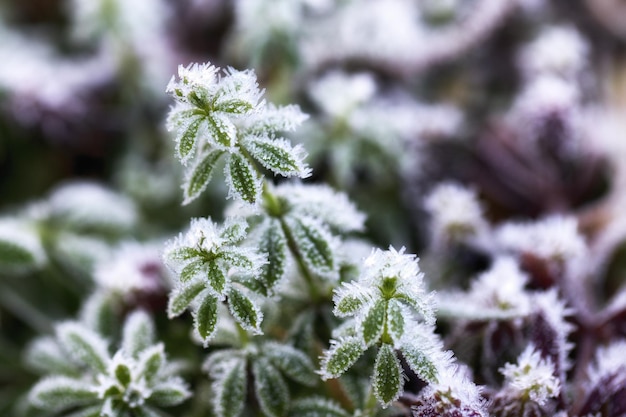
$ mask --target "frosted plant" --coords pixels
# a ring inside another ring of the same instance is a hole
[[[560,391],[560,387],[558,379],[554,376],[555,370],[554,365],[550,359],[543,359],[535,347],[531,345],[527,347],[518,359],[517,364],[512,364],[508,363],[500,370],[505,378],[506,388],[516,395],[526,400],[534,401],[540,405],[544,405],[548,399],[556,397]]]
[[[436,186],[424,199],[424,207],[431,217],[431,233],[434,245],[440,245],[453,242],[479,238],[481,234],[485,233],[487,225],[483,217],[483,210],[474,191],[455,183],[443,183]]]
[[[161,343],[155,344],[153,323],[146,313],[139,311],[132,314],[126,319],[120,348],[112,356],[109,352],[107,340],[81,323],[75,322],[66,322],[57,326],[55,339],[46,338],[37,340],[31,347],[28,353],[29,362],[37,368],[50,374],[35,385],[30,392],[29,399],[34,406],[61,416],[72,410],[80,410],[81,415],[95,415],[103,417],[128,417],[140,415],[159,415],[158,408],[179,405],[191,395],[182,379],[175,375],[176,368],[168,362]]]
[[[241,220],[232,220],[219,227],[210,220],[201,218],[192,220],[189,231],[170,242],[164,252],[164,260],[177,276],[176,288],[171,293],[168,308],[168,316],[173,317],[178,316],[191,306],[195,315],[195,329],[205,344],[213,337],[216,329],[218,305],[225,300],[232,315],[244,329],[260,334],[263,315],[259,307],[246,287],[246,280],[256,279],[261,272],[261,267],[265,262],[264,258],[253,249],[236,246],[245,238],[247,224]]]
[[[397,251],[391,248],[387,251],[376,250],[364,261],[364,269],[356,282],[345,283],[336,290],[333,298],[335,315],[342,317],[354,317],[352,333],[332,340],[330,348],[323,353],[320,373],[323,379],[337,378],[346,372],[366,350],[374,345],[378,347],[372,380],[376,398],[384,405],[389,405],[402,394],[404,375],[397,352],[402,354],[409,367],[421,378],[429,382],[437,381],[439,367],[447,364],[451,358],[442,350],[428,325],[434,324],[434,314],[429,296],[424,289],[417,261],[413,255],[404,255],[404,249]]]
[[[295,106],[277,107],[266,103],[262,98],[263,93],[259,88],[254,73],[250,71],[238,71],[231,68],[224,72],[209,64],[192,64],[187,67],[179,66],[179,80],[173,77],[166,90],[178,101],[168,117],[168,129],[176,131],[177,155],[185,166],[195,157],[193,164],[188,168],[184,187],[185,203],[192,201],[206,188],[218,160],[225,154],[227,159],[225,170],[230,197],[252,204],[258,204],[261,196],[262,180],[257,166],[265,168],[276,174],[304,178],[311,174],[303,159],[305,155],[303,148],[299,146],[293,147],[284,139],[275,136],[278,132],[292,130],[307,118]]]

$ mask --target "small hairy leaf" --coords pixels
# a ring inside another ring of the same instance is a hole
[[[267,137],[262,137],[248,136],[242,144],[254,159],[266,168],[276,174],[288,177],[295,176],[302,178],[308,177],[311,171],[304,162],[306,153],[301,146],[292,147],[290,143],[283,139],[274,139]]]
[[[189,247],[178,247],[170,251],[166,251],[165,256],[166,259],[175,262],[188,261],[198,256],[199,255],[197,250],[193,248]]]
[[[412,344],[405,344],[400,349],[409,367],[422,379],[427,382],[432,383],[437,382],[438,373],[436,365],[429,358],[425,353],[416,346]]]
[[[233,147],[236,143],[237,130],[234,124],[229,120],[227,116],[216,113],[212,113],[208,119],[208,125],[210,138],[217,147],[223,149],[228,149]]]
[[[217,297],[209,294],[204,297],[195,315],[195,326],[200,336],[205,343],[207,343],[213,335],[216,329],[218,301]]]
[[[224,259],[230,266],[238,268],[244,271],[249,271],[254,270],[255,266],[254,262],[250,258],[248,250],[242,250],[238,248],[229,249],[225,250],[219,254],[219,258]]]
[[[208,282],[213,291],[218,294],[222,295],[226,287],[226,276],[224,272],[221,267],[214,262],[207,264],[207,274]]]
[[[67,356],[62,350],[55,339],[49,336],[36,339],[28,348],[26,355],[26,362],[32,367],[43,373],[51,373],[72,374],[76,373],[77,369],[76,365],[72,364]]]
[[[291,346],[272,342],[264,344],[263,353],[270,361],[274,365],[284,374],[293,380],[305,385],[314,386],[318,380],[312,363],[309,357],[302,352],[296,349]]]
[[[335,263],[332,243],[332,237],[320,223],[310,218],[290,215],[286,219],[286,223],[296,244],[298,252],[305,262],[313,271],[323,276],[331,275],[335,270]]]
[[[243,411],[245,404],[247,382],[246,375],[246,361],[242,359],[230,361],[229,364],[215,381],[215,395],[213,399],[214,410],[218,417],[238,417]]]
[[[57,326],[57,334],[59,342],[65,351],[70,355],[73,360],[90,368],[96,373],[105,373],[109,359],[106,341],[93,331],[78,323],[72,322],[67,322]]]
[[[179,378],[171,378],[157,385],[152,390],[152,394],[148,399],[149,402],[158,406],[163,406],[167,407],[177,405],[189,398],[191,394],[187,388],[185,383]]]
[[[125,364],[121,363],[119,363],[116,367],[114,372],[117,380],[122,386],[127,387],[131,381],[131,376],[130,369]]]
[[[29,269],[37,265],[37,259],[34,253],[33,253],[27,248],[12,242],[0,240],[0,268],[5,269]]]
[[[29,397],[30,402],[38,408],[44,409],[49,411],[56,412],[79,406],[83,406],[91,403],[97,400],[97,394],[91,390],[88,385],[81,381],[61,376],[54,376],[42,380],[33,387],[30,392]]]
[[[220,101],[215,105],[214,110],[226,113],[237,114],[242,114],[250,111],[253,107],[250,103],[244,100],[238,99],[232,99]]]
[[[387,306],[386,300],[378,300],[368,312],[363,321],[362,327],[363,331],[363,336],[366,346],[370,346],[379,340],[384,330]]]
[[[385,407],[398,398],[402,391],[403,385],[403,377],[402,368],[394,350],[392,345],[383,343],[379,349],[374,367],[373,383],[376,397]]]
[[[350,415],[337,404],[325,398],[313,397],[302,399],[293,403],[288,414],[291,417],[349,417]]]
[[[362,286],[351,281],[350,283],[344,283],[340,288],[336,289],[333,297],[333,301],[335,305],[333,312],[337,317],[345,317],[352,316],[364,307],[371,299],[371,295],[369,291]]]
[[[263,358],[260,358],[253,363],[252,370],[254,377],[254,381],[255,393],[262,411],[266,415],[270,417],[281,417],[285,415],[289,405],[289,393],[287,385],[278,370],[271,365],[269,361]]]
[[[145,379],[150,382],[155,378],[163,366],[166,360],[163,345],[160,343],[146,349],[140,354],[138,364],[138,371],[140,375],[144,376]]]
[[[155,333],[154,325],[150,317],[146,312],[140,310],[133,313],[126,319],[123,330],[122,348],[129,356],[138,357],[139,353],[147,348],[154,343]]]
[[[285,274],[286,270],[287,252],[287,242],[284,234],[277,219],[271,219],[268,226],[262,234],[259,240],[258,247],[260,252],[267,254],[268,262],[263,265],[259,279],[270,293]]]
[[[230,290],[228,294],[228,306],[231,313],[237,322],[245,329],[251,331],[256,334],[261,334],[262,332],[260,328],[263,316],[261,310],[241,291],[233,287]]]
[[[180,281],[183,283],[190,281],[194,278],[199,277],[206,275],[206,271],[207,267],[206,263],[204,259],[197,258],[188,263],[182,270],[179,277]]]
[[[248,228],[248,224],[244,219],[238,218],[228,218],[225,223],[220,233],[220,237],[224,239],[231,244],[235,244],[242,241],[246,237],[246,233]]]
[[[256,204],[259,200],[261,192],[261,183],[253,167],[240,154],[231,154],[225,171],[230,190],[230,195],[236,198],[244,201],[250,204]]]
[[[391,299],[393,300],[389,300],[387,310],[387,325],[388,331],[394,342],[398,342],[404,333],[404,324],[405,326],[404,316],[401,305],[397,300]]]
[[[183,205],[188,204],[197,198],[206,188],[212,176],[215,165],[219,159],[225,152],[221,150],[213,150],[202,157],[196,165],[191,170],[186,180],[184,187],[184,198]]]
[[[178,316],[184,312],[190,304],[206,287],[206,281],[198,280],[189,283],[186,285],[174,291],[170,294],[168,305],[168,316],[171,318]]]
[[[331,348],[323,353],[324,355],[322,359],[321,370],[322,378],[325,380],[339,377],[351,367],[363,353],[365,349],[361,341],[356,338],[348,338],[346,339],[332,341]]]
[[[204,119],[202,116],[198,115],[194,117],[179,131],[179,135],[177,139],[177,148],[176,146],[177,155],[183,164],[186,164],[191,157],[196,146],[198,133],[200,127]]]

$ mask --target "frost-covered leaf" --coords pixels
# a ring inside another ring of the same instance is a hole
[[[137,373],[145,378],[149,382],[155,379],[165,364],[166,360],[163,344],[160,343],[143,350],[139,356],[138,361]]]
[[[126,319],[123,330],[122,349],[129,355],[136,357],[144,350],[154,343],[155,333],[154,325],[150,317],[146,312],[140,310],[133,313]]]
[[[297,105],[278,106],[268,103],[263,112],[252,114],[246,120],[246,132],[257,134],[263,134],[279,132],[293,131],[307,119],[308,115],[304,114]]]
[[[302,352],[288,345],[272,342],[265,343],[262,349],[264,356],[268,358],[273,365],[289,378],[302,384],[310,386],[314,386],[317,382],[318,378],[315,372],[313,364],[308,356]]]
[[[268,225],[259,238],[258,248],[261,253],[267,254],[268,262],[263,265],[259,279],[271,294],[276,285],[284,276],[286,272],[287,252],[287,242],[279,222],[277,219],[270,219]]]
[[[379,340],[383,333],[387,311],[387,300],[378,300],[368,311],[362,323],[362,332],[365,344],[369,347],[370,346]]]
[[[179,277],[181,283],[185,283],[197,277],[199,278],[207,275],[207,265],[205,260],[201,258],[196,258],[187,264],[181,271]]]
[[[254,381],[255,393],[261,409],[266,416],[271,417],[281,417],[285,415],[289,405],[289,390],[283,378],[276,368],[270,364],[268,360],[260,358],[253,363],[252,370],[254,377]]]
[[[237,129],[231,120],[225,115],[213,113],[208,119],[208,126],[209,136],[212,141],[213,145],[220,149],[226,150],[232,148],[237,143]]]
[[[206,288],[206,282],[201,280],[197,280],[191,282],[186,285],[175,290],[169,295],[168,310],[168,316],[171,318],[175,317],[183,313],[194,299]]]
[[[64,351],[60,347],[55,339],[51,337],[40,337],[33,342],[27,349],[26,356],[26,361],[29,366],[43,373],[70,374],[75,374],[77,371],[77,366],[71,362]]]
[[[261,182],[252,165],[239,154],[231,154],[225,169],[226,178],[229,188],[229,196],[246,202],[254,205],[259,201],[261,193]]]
[[[246,369],[246,361],[242,359],[232,360],[231,356],[228,365],[224,366],[219,376],[215,381],[213,385],[215,392],[213,399],[213,405],[215,413],[219,417],[238,417],[242,412],[246,403],[247,386]]]
[[[369,289],[355,282],[348,282],[336,289],[333,297],[333,301],[335,306],[333,312],[338,317],[347,317],[355,314],[366,306],[372,299],[372,291]]]
[[[158,406],[167,407],[177,405],[183,402],[192,395],[184,382],[179,378],[171,378],[152,387],[152,393],[148,399],[152,403]]]
[[[245,294],[237,288],[232,287],[228,293],[228,306],[231,313],[235,319],[243,328],[252,332],[255,334],[262,334],[260,327],[263,319],[263,315],[259,307]]]
[[[108,353],[107,342],[97,334],[91,330],[80,324],[75,322],[67,322],[59,325],[56,330],[59,343],[70,356],[76,362],[87,366],[97,373],[102,373],[106,372],[107,364],[110,358]]]
[[[323,380],[325,380],[339,377],[353,365],[365,351],[365,347],[359,339],[355,338],[348,338],[339,340],[332,340],[330,348],[324,352],[322,359],[320,372]]]
[[[183,187],[184,191],[184,197],[183,205],[188,204],[197,198],[206,188],[211,179],[216,163],[225,152],[221,150],[213,150],[200,158],[197,164],[190,170]]]
[[[0,271],[27,271],[40,266],[45,260],[45,253],[39,237],[34,227],[22,221],[15,219],[2,219],[0,222]]]
[[[87,385],[82,381],[61,376],[54,376],[42,380],[33,387],[29,394],[29,399],[32,404],[38,408],[54,412],[63,411],[78,406],[83,406],[92,403],[98,399],[97,394]]]
[[[288,415],[291,417],[349,417],[350,415],[336,403],[325,398],[319,397],[311,397],[295,401],[292,405]]]
[[[310,269],[321,276],[333,276],[336,271],[336,263],[334,257],[334,245],[333,238],[323,225],[309,217],[288,215],[285,219],[287,225],[294,240],[299,254]]]
[[[410,344],[406,343],[401,346],[401,351],[409,367],[423,380],[429,382],[437,382],[438,374],[437,364],[432,361],[428,354],[429,346],[425,346],[423,350],[417,343]]]
[[[241,143],[253,158],[266,168],[274,173],[287,177],[295,176],[301,178],[309,177],[311,172],[304,160],[306,156],[306,152],[302,146],[298,145],[294,147],[286,140],[267,137],[253,136],[249,136]]]
[[[217,297],[207,294],[202,300],[195,314],[195,326],[201,338],[204,342],[206,344],[214,334],[216,329],[218,301]]]
[[[176,149],[176,154],[183,164],[185,165],[193,155],[198,141],[198,133],[201,126],[205,121],[205,119],[202,115],[196,114],[198,115],[192,115],[184,121],[184,125],[178,126],[178,133],[176,139],[177,144]]]
[[[206,277],[211,288],[216,294],[222,295],[226,287],[227,280],[226,275],[221,267],[216,263],[212,262],[212,263],[207,264],[206,273],[207,271]]]
[[[326,185],[293,184],[289,183],[280,186],[276,188],[276,194],[281,197],[286,199],[294,208],[298,212],[317,219],[327,225],[332,229],[343,233],[362,230],[366,219],[364,214],[358,211],[355,205],[350,201],[345,193],[335,191],[330,187]]]
[[[50,214],[53,219],[74,230],[103,233],[120,233],[130,231],[137,222],[137,210],[133,202],[124,196],[95,183],[87,182],[76,182],[65,184],[55,189],[49,198],[48,203]]]
[[[183,262],[188,261],[200,255],[196,248],[185,246],[173,246],[166,248],[164,254],[164,258],[169,261],[174,262]]]
[[[401,305],[397,300],[391,299],[393,300],[389,300],[387,310],[387,326],[388,332],[395,343],[400,340],[404,333],[405,325],[405,316],[406,314]]]
[[[246,236],[248,225],[245,219],[234,217],[229,217],[225,222],[220,233],[220,237],[224,239],[231,244],[235,244],[241,242]]]
[[[385,407],[398,398],[402,391],[403,385],[403,374],[401,365],[392,346],[384,342],[379,349],[374,367],[373,382],[374,390],[377,398]]]

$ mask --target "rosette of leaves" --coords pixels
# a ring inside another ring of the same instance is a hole
[[[349,331],[331,340],[331,347],[323,354],[320,373],[325,380],[341,376],[370,348],[376,346],[377,351],[372,380],[375,396],[385,407],[402,395],[405,377],[401,363],[401,357],[416,375],[428,382],[437,382],[438,370],[450,362],[450,355],[442,350],[441,345],[433,331],[434,315],[429,294],[423,288],[423,275],[414,256],[391,248],[387,251],[376,250],[366,259],[363,271],[356,282],[345,283],[334,292],[334,314],[340,317],[353,317]]]
[[[335,282],[339,276],[340,261],[338,254],[339,240],[337,236],[362,230],[366,217],[357,210],[344,193],[337,192],[325,185],[305,185],[297,183],[265,188],[264,201],[260,218],[256,220],[258,224],[250,238],[261,251],[268,255],[268,263],[262,267],[258,282],[263,286],[259,289],[268,296],[273,294],[277,283],[286,276],[288,259],[293,258],[298,264],[300,271],[308,282],[311,295],[315,297],[322,287],[325,281]],[[322,282],[314,278],[322,278]]]
[[[248,390],[252,389],[259,407],[263,415],[270,417],[280,417],[285,415],[290,407],[290,391],[288,381],[297,383],[309,387],[315,387],[319,380],[315,372],[313,363],[307,355],[291,346],[273,341],[265,341],[253,344],[251,343],[240,349],[225,349],[214,352],[207,359],[203,367],[213,381],[213,389],[214,395],[212,399],[213,409],[217,417],[236,417],[242,414],[249,394]]]
[[[248,287],[255,287],[249,283],[258,277],[266,260],[253,249],[237,246],[246,236],[247,223],[241,219],[229,219],[223,226],[219,227],[209,219],[192,219],[189,231],[170,242],[164,253],[165,262],[175,272],[177,280],[175,289],[170,294],[168,312],[170,318],[176,317],[189,308],[193,310],[195,318],[194,328],[206,345],[215,334],[218,317],[218,303],[225,302],[232,316],[242,328],[255,334],[262,334],[261,327],[263,315],[259,305],[255,300],[254,291]]]
[[[31,365],[50,374],[33,387],[29,395],[30,404],[55,416],[75,412],[82,416],[121,417],[152,416],[161,415],[157,409],[180,404],[190,396],[190,392],[182,379],[176,375],[176,367],[167,361],[162,343],[155,344],[153,323],[146,313],[139,311],[130,315],[125,322],[120,349],[111,356],[108,347],[109,341],[79,322],[65,322],[56,327],[56,338],[43,338],[35,341],[29,350],[27,358]]]
[[[293,130],[307,118],[296,106],[277,107],[261,100],[263,93],[258,86],[254,71],[238,71],[232,68],[223,71],[207,63],[202,65],[192,64],[187,67],[179,66],[179,80],[173,78],[167,89],[177,102],[168,116],[168,129],[176,132],[176,155],[187,168],[184,189],[185,205],[198,197],[208,184],[219,160],[226,159],[224,172],[229,189],[229,196],[253,205],[260,201],[263,181],[260,166],[277,175],[304,178],[310,175],[310,170],[304,161],[305,151],[301,146],[293,146],[285,139],[276,136],[278,132]]]

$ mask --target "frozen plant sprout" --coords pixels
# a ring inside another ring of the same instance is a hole
[[[511,0],[187,0],[63,0],[54,2],[3,2],[0,6],[0,312],[0,416],[31,417],[620,417],[626,416],[626,219],[625,30],[619,26],[626,9],[619,1]]]

